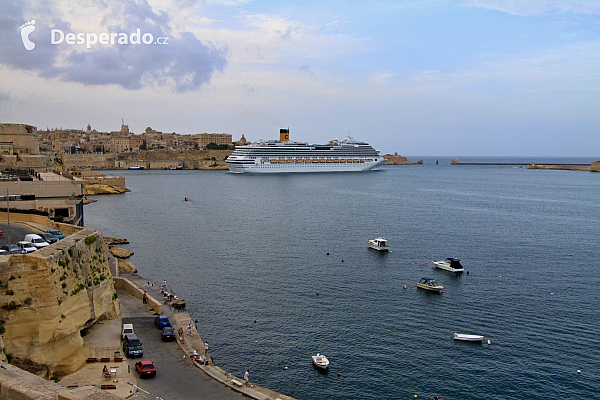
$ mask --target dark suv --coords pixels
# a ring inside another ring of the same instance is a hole
[[[143,357],[143,351],[142,344],[138,337],[134,334],[126,334],[123,339],[123,350],[125,355],[132,358],[137,357]]]

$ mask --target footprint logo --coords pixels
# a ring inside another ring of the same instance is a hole
[[[31,21],[24,24],[20,27],[21,31],[21,36],[23,43],[24,46],[26,50],[33,50],[35,47],[35,43],[34,43],[29,39],[29,35],[35,30],[35,20],[31,20]]]

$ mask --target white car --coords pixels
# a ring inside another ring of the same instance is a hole
[[[37,250],[37,249],[31,242],[25,241],[19,241],[18,243],[17,241],[17,246],[19,246],[25,253],[29,253]]]
[[[40,248],[44,247],[49,246],[49,243],[44,240],[40,235],[34,234],[28,234],[24,236],[24,241],[32,243],[36,248]]]

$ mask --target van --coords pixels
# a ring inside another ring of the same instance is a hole
[[[26,235],[25,236],[24,241],[32,243],[35,247],[39,249],[40,248],[45,247],[49,245],[42,237],[36,234],[28,234]]]
[[[121,340],[124,340],[125,335],[128,334],[132,334],[134,333],[133,324],[126,323],[128,324],[123,324],[122,329]]]
[[[123,351],[126,356],[131,358],[138,357],[143,357],[143,351],[142,344],[138,337],[134,334],[125,334],[123,341]]]

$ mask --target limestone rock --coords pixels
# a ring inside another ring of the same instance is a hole
[[[128,258],[134,254],[134,253],[126,249],[121,248],[112,246],[109,248],[109,252],[115,257],[120,259],[124,259]]]
[[[111,245],[120,244],[129,244],[129,242],[127,239],[123,238],[118,238],[108,237],[104,236],[104,240],[105,240],[107,244]]]
[[[119,271],[126,272],[137,272],[137,269],[135,265],[130,262],[126,260],[120,259],[118,259],[118,265]]]
[[[83,183],[83,189],[84,195],[88,195],[111,194],[120,194],[125,193],[130,191],[129,189],[113,185],[105,184],[100,184],[94,183],[96,184]]]

